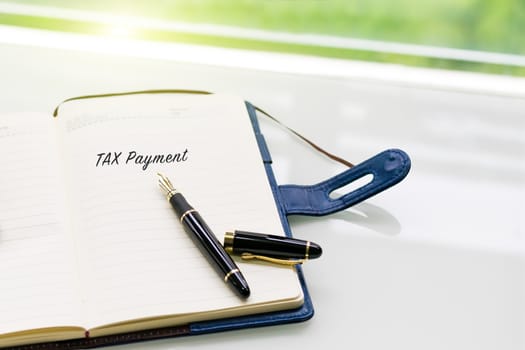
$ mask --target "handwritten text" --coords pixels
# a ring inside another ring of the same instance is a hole
[[[135,151],[130,151],[125,154],[122,152],[103,152],[97,154],[96,167],[113,166],[132,164],[141,165],[142,170],[146,170],[150,164],[159,164],[180,162],[184,162],[188,160],[189,152],[187,148],[183,152],[163,154],[157,154],[153,155],[147,154],[140,154]]]

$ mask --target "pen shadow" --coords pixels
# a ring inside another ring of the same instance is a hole
[[[401,230],[401,223],[390,212],[378,206],[363,202],[343,211],[332,214],[329,216],[332,218],[344,221],[367,228],[382,235],[393,236],[400,234]],[[288,217],[290,224],[299,223],[314,220],[316,218],[295,215]]]

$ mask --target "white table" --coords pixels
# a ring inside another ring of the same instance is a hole
[[[317,349],[325,347],[353,349],[524,349],[525,340],[525,80],[335,60],[195,47],[184,45],[110,42],[96,38],[0,27],[0,112],[51,111],[57,102],[68,97],[90,93],[166,88],[183,88],[235,93],[249,100],[338,155],[358,163],[389,147],[398,147],[410,154],[414,166],[403,183],[346,211],[322,218],[289,217],[295,236],[317,242],[325,249],[322,257],[303,266],[316,313],[312,320],[304,323],[124,345],[128,349],[285,349]],[[337,174],[345,168],[324,158],[271,122],[260,120],[274,159],[274,169],[279,183],[311,184]]]

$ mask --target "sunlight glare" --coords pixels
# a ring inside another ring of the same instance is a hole
[[[106,34],[113,37],[128,38],[132,36],[134,32],[133,27],[132,25],[123,21],[120,21],[110,26],[109,25]]]

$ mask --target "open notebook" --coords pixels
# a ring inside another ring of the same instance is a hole
[[[72,101],[62,105],[57,118],[46,115],[0,115],[0,154],[3,164],[0,174],[0,322],[0,347],[108,335],[298,308],[305,300],[296,268],[237,261],[250,286],[251,297],[242,300],[222,281],[185,232],[158,187],[156,173],[165,173],[202,215],[221,241],[225,231],[237,229],[284,234],[282,225],[244,101],[231,95],[143,94]]]

